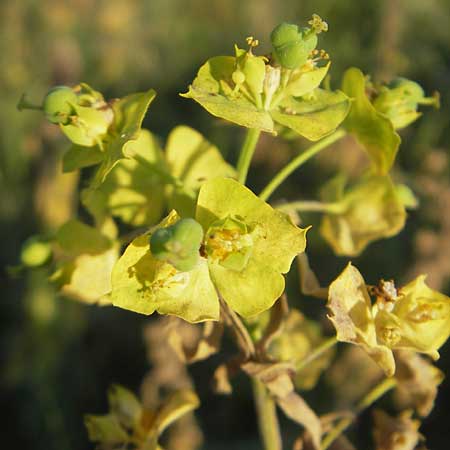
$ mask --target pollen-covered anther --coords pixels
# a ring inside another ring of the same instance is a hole
[[[382,279],[377,286],[372,287],[371,291],[372,295],[376,296],[376,302],[379,309],[391,312],[393,311],[396,301],[398,298],[398,293],[393,280],[386,281]]]
[[[388,347],[392,347],[396,345],[400,340],[401,339],[401,335],[400,330],[396,327],[385,327],[381,329],[381,334],[380,336],[383,341]]]
[[[249,46],[249,53],[252,54],[252,49],[258,46],[259,44],[259,40],[254,38],[253,36],[250,36],[246,38],[247,45]]]
[[[328,23],[322,19],[319,15],[315,14],[313,14],[311,19],[308,23],[314,31],[317,34],[328,31]]]

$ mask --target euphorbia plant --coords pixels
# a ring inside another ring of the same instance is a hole
[[[152,90],[109,101],[86,84],[51,89],[38,107],[21,98],[19,108],[41,109],[50,122],[58,125],[73,144],[63,156],[63,170],[72,171],[95,167],[91,182],[80,192],[81,203],[93,218],[90,226],[75,218],[49,236],[26,241],[22,254],[22,263],[30,268],[49,263],[54,269],[52,279],[64,293],[87,303],[110,304],[143,314],[175,315],[167,338],[187,364],[220,351],[221,328],[226,324],[236,342],[238,355],[217,368],[215,375],[217,390],[231,392],[230,375],[240,368],[251,377],[264,449],[281,450],[282,434],[278,424],[276,406],[304,428],[294,448],[327,449],[351,423],[354,415],[332,416],[331,422],[317,416],[298,391],[313,388],[336,354],[330,349],[339,341],[361,346],[382,368],[386,377],[353,408],[357,414],[390,389],[411,386],[411,403],[421,417],[430,412],[442,374],[418,353],[438,359],[438,351],[450,335],[450,298],[427,287],[422,275],[397,291],[393,280],[370,287],[351,263],[326,289],[320,287],[305,258],[307,224],[300,228],[290,213],[308,211],[323,213],[320,232],[338,256],[356,256],[365,250],[371,242],[396,235],[405,226],[407,208],[418,206],[412,191],[392,179],[391,172],[401,140],[397,131],[419,118],[418,105],[438,104],[438,96],[426,97],[419,84],[401,77],[384,86],[373,83],[356,67],[345,71],[340,90],[332,91],[325,80],[331,65],[328,53],[317,48],[319,35],[328,30],[328,24],[315,14],[306,27],[282,23],[271,33],[272,54],[257,56],[258,41],[249,36],[245,50],[236,46],[232,56],[215,56],[202,65],[184,97],[192,99],[213,115],[248,129],[235,168],[224,160],[217,148],[198,132],[186,126],[177,126],[171,133],[163,151],[159,138],[141,127],[144,116],[156,93]],[[199,401],[192,391],[178,391],[157,412],[150,412],[126,389],[118,387],[110,394],[110,415],[86,417],[89,436],[103,448],[158,449],[161,431],[178,417],[196,407]],[[353,135],[369,156],[369,166],[353,180],[344,171],[324,182],[318,200],[296,200],[280,205],[269,205],[268,198],[291,173],[323,149],[347,135]],[[278,172],[258,196],[245,184],[261,131],[283,136],[287,132],[315,142]],[[322,327],[294,308],[289,311],[284,278],[298,254],[303,283],[312,295],[328,298],[329,318],[336,329],[336,336],[325,337]],[[176,331],[181,319],[192,324],[206,322],[193,348],[187,349]],[[410,412],[400,415],[399,424],[410,427],[414,446],[420,437]],[[433,380],[431,389],[418,384],[419,372]],[[385,429],[386,416],[378,412],[376,425]],[[381,442],[379,430],[375,432],[377,442]]]

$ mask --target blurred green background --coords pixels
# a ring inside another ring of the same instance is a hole
[[[196,104],[177,95],[185,91],[200,64],[213,55],[232,54],[234,42],[243,44],[249,34],[261,40],[261,52],[268,51],[269,33],[280,21],[305,22],[315,12],[329,22],[329,32],[321,37],[320,45],[332,55],[331,84],[338,88],[343,70],[354,64],[378,80],[388,80],[398,74],[420,82],[428,94],[437,89],[442,95],[441,111],[427,111],[421,119],[401,133],[403,140],[395,175],[413,188],[422,203],[419,209],[411,213],[406,229],[396,238],[372,244],[355,262],[371,283],[382,277],[405,281],[422,272],[429,273],[429,285],[448,294],[450,275],[450,161],[450,0],[245,0],[21,0],[0,2],[0,95],[0,223],[2,239],[1,266],[1,364],[2,448],[77,450],[90,448],[82,421],[83,413],[106,413],[106,388],[115,381],[137,391],[149,366],[142,334],[148,318],[114,308],[89,307],[67,299],[58,298],[46,282],[47,273],[43,268],[14,279],[8,276],[6,266],[17,264],[21,243],[32,234],[52,230],[77,211],[78,203],[73,191],[79,180],[71,175],[60,176],[59,160],[68,142],[36,112],[18,112],[15,107],[23,91],[38,103],[50,86],[85,81],[110,98],[153,87],[159,93],[144,124],[164,139],[172,127],[181,123],[193,126],[210,138],[233,161],[244,131],[212,118]],[[211,395],[206,385],[214,365],[208,364],[191,369],[204,402],[197,415],[205,435],[204,449],[259,449],[249,387],[243,378],[238,384],[238,395],[231,399]],[[356,172],[361,166],[362,153],[347,139],[291,177],[273,199],[313,198],[321,184],[340,168]],[[250,184],[257,192],[288,159],[307,144],[301,140],[285,142],[266,136],[261,140],[250,178]],[[443,381],[435,410],[421,428],[432,450],[449,448],[450,381]],[[310,259],[324,283],[333,279],[346,264],[345,258],[335,258],[314,230],[310,234]],[[299,294],[295,275],[290,277],[289,294],[293,304],[317,314]],[[365,450],[368,418],[364,416],[352,434]],[[450,372],[450,352],[448,344],[437,366]],[[310,394],[307,398],[328,410],[321,399]],[[305,216],[305,222],[317,224],[317,216]]]

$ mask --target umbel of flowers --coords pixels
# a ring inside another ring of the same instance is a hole
[[[92,218],[89,225],[74,217],[49,236],[31,237],[23,246],[19,270],[47,265],[52,269],[51,279],[63,294],[87,303],[110,304],[146,315],[156,312],[179,317],[190,323],[208,322],[189,358],[179,346],[185,360],[198,360],[219,350],[222,323],[230,326],[240,354],[218,369],[223,386],[232,387],[225,375],[240,367],[253,378],[259,413],[271,433],[262,432],[266,449],[282,449],[273,402],[307,431],[299,440],[299,447],[326,450],[346,425],[340,422],[324,437],[321,421],[294,389],[312,389],[335,354],[330,347],[339,341],[358,345],[390,376],[375,392],[379,395],[398,383],[398,388],[422,417],[430,413],[442,373],[418,353],[438,359],[438,350],[450,336],[450,298],[426,286],[424,274],[398,290],[392,281],[369,287],[352,263],[324,290],[308,266],[301,271],[312,294],[328,291],[329,316],[337,335],[327,340],[320,326],[295,309],[288,310],[285,297],[285,276],[290,270],[293,259],[305,251],[307,227],[300,229],[286,212],[317,211],[323,213],[319,232],[337,256],[358,256],[374,241],[396,235],[402,230],[407,218],[406,209],[417,207],[415,196],[407,186],[396,183],[390,176],[401,141],[398,131],[420,118],[419,105],[439,105],[438,94],[428,97],[417,83],[400,77],[386,84],[377,84],[355,67],[345,71],[339,91],[324,82],[331,66],[329,55],[318,47],[318,38],[329,26],[315,14],[305,28],[283,22],[271,32],[272,54],[257,56],[258,41],[249,36],[246,49],[235,46],[233,55],[212,57],[202,65],[183,97],[192,99],[214,116],[248,129],[235,169],[225,161],[219,149],[196,131],[184,125],[173,128],[163,149],[159,138],[141,126],[145,115],[156,94],[152,89],[109,101],[85,83],[70,87],[61,85],[50,90],[38,107],[21,98],[19,108],[39,109],[72,143],[62,158],[63,172],[92,169],[92,177],[81,192],[80,202]],[[109,394],[110,412],[106,415],[85,417],[90,439],[104,448],[160,449],[159,437],[170,423],[198,406],[198,397],[188,389],[169,396],[157,411],[147,410],[132,393],[116,385]],[[367,155],[368,166],[352,179],[343,170],[323,185],[318,201],[297,200],[274,208],[265,201],[291,173],[320,151],[344,136],[353,137]],[[315,144],[293,158],[268,184],[258,197],[244,184],[261,131],[290,138],[303,137]],[[417,423],[407,411],[394,421],[408,430],[414,445],[420,437]],[[378,414],[376,442],[392,437],[383,431],[391,418]],[[301,255],[300,264],[305,267],[306,255]],[[171,335],[171,344],[181,341]]]

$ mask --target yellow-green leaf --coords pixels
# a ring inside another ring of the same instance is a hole
[[[329,317],[333,324],[336,330],[338,340],[359,345],[372,357],[385,372],[388,376],[392,376],[395,371],[395,363],[392,351],[384,345],[378,345],[375,321],[372,312],[372,308],[370,299],[364,279],[358,270],[349,263],[346,268],[331,284],[329,288],[328,307],[331,313]]]
[[[100,230],[85,224],[77,220],[73,219],[61,226],[56,235],[56,241],[65,253],[75,256],[83,254],[98,254],[108,250],[111,246],[111,240],[102,234]]]
[[[66,125],[60,123],[60,127],[63,133],[76,145],[89,147],[97,145],[102,139],[107,132],[111,122],[111,114],[109,110],[100,110],[85,106],[73,105],[77,115],[71,116],[71,121]]]
[[[159,174],[167,172],[164,161],[162,152],[155,137],[148,130],[140,130],[138,138],[129,142],[126,150],[134,157],[121,159],[110,172],[103,183],[96,189],[87,189],[82,196],[83,202],[94,216],[98,218],[108,214],[118,217],[124,222],[133,226],[139,226],[156,223],[161,217],[164,206],[164,182]]]
[[[447,340],[450,335],[450,298],[429,288],[425,282],[426,275],[421,275],[405,286],[401,288],[392,308],[380,308],[376,318],[379,337],[384,337],[389,330],[389,337],[393,336],[395,341],[388,344],[396,348],[408,348],[420,352],[426,353],[435,358],[439,357],[438,350]]]
[[[64,264],[60,270],[54,275],[53,279],[61,285],[60,291],[62,294],[88,304],[99,303],[103,305],[111,303],[108,296],[111,291],[111,274],[113,267],[119,256],[119,251],[116,245],[102,253],[96,254],[81,254],[74,259]]]
[[[319,87],[320,84],[327,74],[331,64],[330,61],[327,65],[319,68],[315,67],[310,70],[305,71],[303,70],[294,70],[291,75],[288,83],[282,94],[286,96],[301,97]]]
[[[218,177],[236,177],[236,170],[224,160],[219,150],[202,136],[198,131],[186,126],[177,126],[169,135],[165,153],[167,163],[170,169],[171,175],[177,178],[183,183],[183,187],[169,187],[169,206],[179,212],[181,216],[193,216],[195,211],[195,204],[197,191],[203,183],[210,179]]]
[[[209,264],[209,268],[212,280],[223,298],[232,309],[244,317],[252,317],[270,308],[281,295],[283,293],[285,285],[284,277],[269,266],[260,264],[251,258],[245,268],[241,271],[230,270],[218,264],[213,262]]]
[[[317,89],[309,97],[300,98],[288,97],[283,100],[278,107],[270,112],[274,121],[291,129],[310,140],[316,141],[333,132],[342,122],[348,114],[350,107],[350,100],[343,92],[337,91],[333,92]]]
[[[150,234],[145,234],[133,240],[115,266],[112,273],[112,302],[116,306],[144,314],[151,314],[156,311],[162,314],[171,314],[193,323],[208,320],[219,320],[219,303],[215,289],[210,279],[207,265],[205,260],[201,257],[198,265],[188,272],[180,272],[168,263],[157,260],[151,254],[149,242]],[[167,226],[179,220],[177,214],[172,212],[160,226]]]
[[[400,137],[395,131],[392,122],[383,114],[377,111],[371,103],[366,94],[365,88],[366,88],[364,75],[358,68],[350,68],[345,72],[342,84],[342,89],[348,96],[354,100],[350,112],[345,120],[344,125],[349,132],[353,134],[369,154],[376,172],[381,175],[387,174],[393,164],[401,141]]]
[[[404,227],[406,216],[405,208],[396,188],[388,176],[374,176],[362,178],[357,184],[342,192],[343,178],[332,182],[331,187],[325,187],[322,193],[324,201],[337,203],[340,207],[334,212],[325,214],[322,220],[320,231],[322,235],[331,246],[337,255],[355,256],[361,253],[369,243],[376,240],[394,236]]]
[[[73,145],[64,153],[62,162],[63,168],[63,172],[65,173],[80,169],[101,163],[104,156],[102,152],[98,146],[86,147],[78,145]]]
[[[113,104],[114,120],[112,127],[111,135],[104,144],[104,159],[95,176],[92,186],[96,187],[102,183],[108,174],[120,159],[131,156],[127,152],[127,145],[131,142],[139,137],[139,132],[145,115],[150,104],[154,99],[156,95],[155,90],[151,89],[148,91],[129,95],[119,100]]]
[[[133,392],[120,385],[112,385],[108,391],[108,400],[110,412],[117,418],[122,425],[128,428],[132,428],[138,424],[141,418],[143,409],[140,402]]]
[[[182,389],[174,392],[166,399],[160,408],[155,419],[155,422],[153,426],[157,431],[158,435],[162,434],[165,429],[181,417],[199,407],[200,401],[194,391],[187,389]]]
[[[233,90],[232,74],[235,70],[236,58],[229,56],[220,56],[209,59],[200,69],[197,75],[189,89],[188,93],[181,95],[187,98],[191,98],[197,102],[213,115],[224,119],[245,127],[259,129],[264,131],[273,132],[274,128],[273,122],[268,112],[258,108],[253,102],[253,98],[248,98],[241,92],[237,92],[230,95]]]
[[[89,440],[95,442],[99,442],[105,444],[114,445],[123,444],[129,441],[127,432],[123,429],[115,415],[109,414],[107,415],[85,415],[84,421],[88,432]]]
[[[275,210],[244,186],[233,179],[225,178],[216,178],[207,182],[201,187],[197,205],[196,218],[202,225],[206,233],[212,240],[205,243],[212,277],[220,293],[229,305],[245,317],[255,315],[269,308],[283,292],[284,280],[281,274],[288,272],[294,257],[305,250],[307,230],[296,227],[287,215]],[[241,253],[242,246],[246,247],[246,264],[229,265],[230,258]],[[207,245],[211,245],[213,250],[209,252]],[[235,230],[231,226],[232,222],[236,224]],[[222,231],[221,226],[225,227]]]

